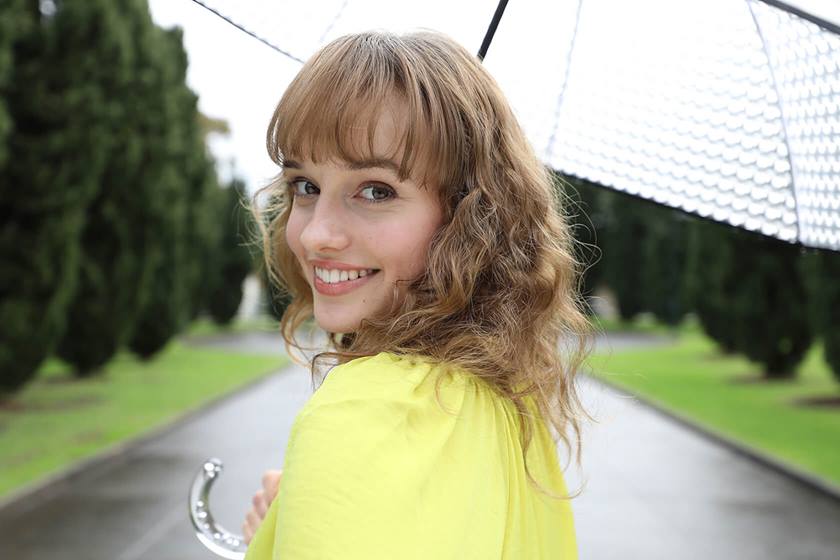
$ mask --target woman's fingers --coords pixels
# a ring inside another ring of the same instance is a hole
[[[252,499],[252,503],[253,509],[259,517],[260,519],[264,518],[271,500],[266,500],[265,491],[263,490],[258,490],[255,494]]]
[[[242,529],[243,537],[246,543],[249,544],[257,530],[263,518],[259,516],[252,510],[247,513],[245,522],[243,524]]]
[[[262,484],[267,500],[269,503],[273,500],[277,493],[283,472],[281,468],[280,470],[269,470],[264,473],[262,479]]]
[[[262,488],[257,491],[252,498],[252,506],[246,515],[245,521],[242,526],[242,533],[245,543],[249,544],[266,514],[273,500],[276,496],[282,476],[282,470],[268,470],[263,474],[262,481]]]

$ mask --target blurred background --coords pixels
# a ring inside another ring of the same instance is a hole
[[[183,0],[5,0],[0,5],[0,528],[0,556],[20,558],[212,558],[194,537],[185,505],[188,486],[203,460],[214,454],[228,460],[225,479],[214,492],[216,518],[236,533],[265,468],[280,468],[291,420],[313,391],[306,371],[290,361],[276,330],[286,302],[267,284],[249,200],[277,171],[264,150],[265,130],[275,104],[307,53],[345,28],[333,25],[353,2],[327,2],[324,6],[263,2],[227,6],[253,34],[266,34],[291,48],[285,56],[195,1]],[[812,246],[732,226],[734,221],[647,200],[592,174],[570,172],[571,164],[553,166],[585,270],[581,285],[598,332],[596,350],[580,379],[587,403],[600,422],[586,431],[584,468],[570,467],[569,480],[586,488],[574,506],[582,558],[837,558],[840,554],[840,317],[840,254],[827,243]],[[466,36],[478,43],[496,5],[485,2]],[[840,148],[825,156],[840,170]],[[828,92],[837,117],[839,86]],[[830,146],[838,146],[840,129],[832,129]],[[837,69],[840,50],[827,54]],[[827,207],[833,220],[840,208]]]

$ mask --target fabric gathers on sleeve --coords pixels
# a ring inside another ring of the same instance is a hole
[[[511,479],[511,467],[517,463],[516,450],[511,448],[512,413],[484,384],[469,376],[448,374],[428,364],[412,362],[403,357],[384,353],[335,367],[295,420],[286,451],[283,478],[279,492],[247,553],[246,560],[369,560],[382,558],[454,560],[499,558],[517,537],[510,532],[519,522],[511,517],[511,506],[535,510],[512,490],[522,481]],[[442,374],[441,394],[442,409],[435,398],[435,379]]]

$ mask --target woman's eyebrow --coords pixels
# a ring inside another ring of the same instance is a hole
[[[394,162],[386,158],[374,158],[353,162],[349,162],[345,167],[351,170],[359,170],[375,168],[387,169],[399,175],[399,166]]]
[[[358,170],[379,168],[389,170],[399,175],[399,166],[391,160],[386,158],[371,158],[347,163],[344,167],[350,170]],[[285,169],[301,169],[301,164],[296,161],[287,159],[283,161],[282,167]]]

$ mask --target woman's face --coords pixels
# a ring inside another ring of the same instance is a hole
[[[435,187],[422,188],[411,179],[399,181],[395,162],[384,158],[397,151],[400,127],[405,122],[403,108],[392,104],[378,119],[374,140],[375,159],[358,166],[342,161],[314,163],[310,160],[293,158],[284,161],[284,176],[289,182],[293,203],[286,230],[286,239],[312,289],[315,321],[327,332],[344,333],[354,332],[362,320],[391,305],[395,281],[413,279],[424,272],[428,248],[432,237],[442,224],[442,213]]]

